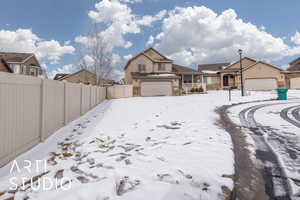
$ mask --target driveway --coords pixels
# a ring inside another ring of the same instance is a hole
[[[243,104],[234,106],[229,109],[229,115],[234,123],[241,127],[241,132],[246,136],[252,158],[258,167],[262,170],[262,174],[265,186],[261,185],[270,199],[300,199],[300,116],[300,104],[299,99],[290,100],[282,102],[276,101],[269,101]]]

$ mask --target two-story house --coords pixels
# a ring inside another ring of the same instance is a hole
[[[202,72],[178,65],[173,64],[173,61],[169,59],[153,48],[149,48],[130,59],[125,67],[125,84],[132,84],[134,96],[164,96],[179,95],[183,89],[201,87],[202,76]]]
[[[2,61],[2,67],[0,67],[0,71],[4,72],[8,72],[17,74],[21,74],[35,76],[40,76],[44,74],[40,64],[37,59],[35,55],[31,53],[16,53],[4,52],[0,52],[0,58]],[[4,62],[6,66],[6,70],[3,66]],[[8,65],[9,69],[8,71],[7,67]]]

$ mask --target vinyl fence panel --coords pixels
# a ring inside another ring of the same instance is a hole
[[[98,87],[50,80],[45,80],[35,77],[12,74],[0,72],[0,167],[11,161],[20,154],[26,151],[53,134],[57,130],[87,112],[93,107],[105,100],[106,96],[106,88],[102,88]]]
[[[96,87],[95,86],[91,86],[91,107],[94,107],[96,104]]]
[[[112,87],[107,88],[107,97],[110,99],[124,98],[128,98],[133,96],[133,86],[131,85],[113,85],[115,86],[110,86]]]
[[[81,116],[81,86],[80,84],[68,83],[66,81],[65,86],[65,124],[66,124]]]
[[[27,76],[17,76],[6,73],[0,73],[0,166],[8,162],[21,153],[29,149],[40,141],[40,135],[41,103],[41,79],[39,79]]]
[[[42,120],[43,118],[42,125],[42,140],[46,139],[48,137],[53,133],[60,128],[64,126],[64,115],[65,101],[64,97],[65,89],[64,82],[49,80],[44,80],[42,85],[43,98],[42,96],[43,101],[42,108]]]
[[[91,106],[91,90],[90,86],[84,85],[82,85],[81,106],[81,114],[83,114],[90,110]]]

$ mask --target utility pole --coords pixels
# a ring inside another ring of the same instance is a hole
[[[241,88],[241,95],[244,96],[244,90],[243,79],[243,75],[242,60],[242,49],[239,49],[238,52],[240,56],[240,74]]]

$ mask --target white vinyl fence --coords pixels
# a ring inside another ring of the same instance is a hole
[[[115,86],[108,87],[107,90],[107,98],[110,99],[111,99],[128,98],[133,96],[133,86],[131,85],[113,85]]]
[[[49,80],[28,76],[18,75],[0,72],[0,167],[14,159],[15,157],[31,148],[51,135],[57,130],[73,120],[79,117],[106,99],[106,89],[100,87]]]

